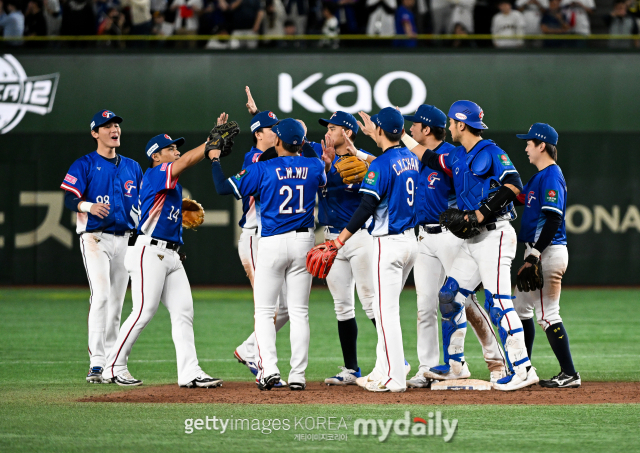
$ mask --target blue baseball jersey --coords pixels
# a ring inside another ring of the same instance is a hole
[[[416,197],[416,220],[418,224],[439,224],[439,215],[447,209],[457,207],[455,191],[452,178],[443,171],[434,170],[420,163],[420,177],[417,188]],[[446,157],[449,153],[455,152],[455,147],[448,142],[443,142],[433,151]]]
[[[77,233],[100,231],[119,234],[137,227],[139,218],[138,201],[138,193],[142,179],[142,171],[140,165],[132,159],[117,155],[117,165],[106,160],[95,151],[76,160],[71,166],[60,187],[65,190],[71,192],[81,199],[88,202],[110,204],[109,215],[103,219],[88,213],[77,213]]]
[[[239,226],[242,228],[258,228],[258,223],[255,197],[251,196],[247,196],[242,198],[243,215],[239,222]],[[257,162],[260,156],[264,152],[254,147],[252,147],[250,151],[246,153],[243,161],[242,170]]]
[[[259,230],[259,236],[266,237],[276,235],[302,228],[314,228],[314,212],[316,195],[318,187],[326,185],[326,177],[323,162],[316,158],[308,158],[300,156],[287,156],[274,158],[267,161],[257,162],[228,180],[232,185],[237,198],[252,196],[260,199]]]
[[[336,155],[327,174],[327,181],[326,186],[318,190],[318,220],[321,225],[332,226],[337,229],[344,229],[360,204],[362,195],[359,192],[361,184],[345,184],[334,166],[342,156]],[[309,142],[318,155],[322,155],[322,148],[319,143]],[[365,150],[360,150],[368,154]]]
[[[442,153],[439,159],[440,165],[447,175],[451,176],[453,180],[458,208],[464,210],[478,210],[482,201],[487,199],[492,188],[492,182],[499,183],[509,174],[514,174],[520,176],[506,153],[491,140],[480,140],[469,153],[462,145],[446,155]],[[517,217],[512,203],[509,203],[505,208],[486,222],[491,222],[497,220],[512,220]]]
[[[420,176],[419,169],[419,159],[405,147],[397,146],[389,149],[371,163],[369,170],[363,181],[360,192],[376,197],[380,202],[376,209],[373,222],[369,229],[370,233],[374,236],[380,236],[396,234],[400,234],[416,225],[415,205],[416,201],[416,190]]]
[[[518,241],[536,243],[544,225],[546,218],[544,211],[553,212],[562,215],[562,222],[551,243],[553,245],[567,245],[565,221],[567,188],[563,174],[559,166],[554,164],[549,166],[535,174],[525,186],[522,192],[524,205],[521,227],[518,237]]]
[[[178,178],[173,178],[171,172],[173,163],[163,163],[147,170],[144,175],[141,186],[140,193],[141,217],[138,229],[139,234],[143,234],[161,240],[182,244],[182,187],[178,182]]]

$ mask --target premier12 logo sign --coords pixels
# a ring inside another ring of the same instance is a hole
[[[28,112],[44,115],[51,112],[53,105],[60,73],[38,76],[28,77],[25,71],[17,59],[11,55],[6,54],[0,57],[0,134],[6,134],[18,125],[24,116]]]

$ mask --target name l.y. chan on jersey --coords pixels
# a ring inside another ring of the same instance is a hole
[[[279,167],[275,169],[275,171],[279,180],[290,179],[301,179],[306,180],[308,175],[308,167],[295,167],[295,176],[292,167],[285,167],[284,170]],[[286,174],[280,174],[283,170]]]

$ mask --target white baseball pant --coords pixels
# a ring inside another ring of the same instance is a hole
[[[242,229],[238,244],[238,251],[240,259],[253,288],[255,276],[255,267],[257,259],[258,249],[258,245],[260,238],[257,234],[257,228]],[[283,284],[282,289],[278,297],[278,302],[275,321],[275,328],[277,333],[289,320],[289,316],[286,301],[286,284]],[[241,357],[250,362],[255,362],[255,332],[251,332],[253,333],[239,346],[236,349]]]
[[[116,341],[119,332],[121,313],[129,278],[124,262],[128,244],[128,233],[124,236],[116,236],[112,234],[100,232],[93,232],[80,234],[80,246],[91,292],[88,319],[88,348],[90,359],[90,367],[106,367],[106,355]]]
[[[194,313],[192,296],[189,282],[178,252],[165,248],[163,240],[157,245],[149,245],[152,238],[147,236],[138,236],[135,246],[129,247],[125,259],[125,265],[131,278],[131,287],[133,306],[132,312],[122,325],[118,337],[107,358],[107,365],[103,373],[103,378],[108,379],[118,375],[126,370],[129,355],[141,332],[154,316],[161,300],[169,311],[172,329],[172,336],[176,351],[178,378],[178,384],[182,386],[188,384],[202,373],[197,357],[194,339],[193,322]]]
[[[418,253],[414,267],[414,279],[416,288],[418,313],[417,324],[417,350],[420,363],[420,370],[425,371],[439,364],[440,350],[439,346],[437,314],[438,308],[438,293],[451,269],[454,260],[464,241],[447,230],[437,234],[429,234],[424,227],[420,225],[418,241]],[[465,302],[466,317],[481,345],[484,358],[490,371],[502,370],[506,367],[504,354],[496,336],[487,313],[478,303],[475,295],[467,298]]]
[[[455,279],[461,288],[473,291],[481,281],[486,291],[489,291],[493,298],[494,306],[502,311],[513,309],[513,304],[511,298],[511,262],[515,256],[517,236],[511,224],[506,221],[495,222],[496,229],[489,231],[483,226],[480,234],[470,239],[465,240],[454,260],[449,277]],[[521,321],[516,312],[512,310],[507,312],[500,320],[500,327],[507,332],[520,329],[520,331],[508,335],[504,345],[506,354],[512,364],[520,362],[519,366],[513,366],[517,374],[526,373],[526,367],[531,365],[527,355]],[[466,328],[462,328],[452,335],[452,341],[459,349],[455,353],[462,353]],[[464,305],[466,297],[458,291],[455,300]],[[466,314],[464,310],[455,321],[460,324],[466,321]],[[496,295],[502,296],[507,298],[496,297]]]
[[[369,319],[374,319],[373,302],[375,294],[371,269],[373,246],[373,239],[366,229],[359,229],[345,244],[339,251],[333,264],[330,272],[326,279],[328,287],[334,300],[336,316],[338,321],[345,321],[355,317],[355,304],[354,287],[357,288],[358,295],[364,311]],[[330,233],[327,226],[324,233],[325,241],[336,239],[338,234]]]
[[[305,232],[292,232],[260,238],[259,252],[255,270],[254,291],[255,315],[255,326],[257,362],[259,370],[258,379],[280,373],[277,366],[276,331],[273,321],[278,303],[278,295],[281,291],[283,284],[287,284],[286,298],[290,321],[291,358],[290,362],[291,368],[288,381],[296,383],[306,383],[305,372],[308,362],[309,337],[310,335],[308,313],[308,309],[312,278],[306,268],[306,257],[308,252],[315,244],[315,236],[312,230]]]
[[[417,257],[417,242],[413,229],[408,229],[403,234],[374,237],[372,276],[374,281],[375,297],[373,305],[378,336],[375,372],[381,376],[384,384],[393,389],[406,388],[406,378],[402,334],[400,319],[400,294]]]
[[[540,261],[544,282],[542,290],[526,292],[521,292],[516,289],[514,305],[520,319],[532,319],[534,310],[539,324],[545,331],[551,325],[562,322],[559,312],[560,308],[559,306],[561,290],[561,281],[568,265],[568,251],[566,245],[550,245],[542,252]],[[526,258],[529,254],[532,247],[527,244],[524,256]]]

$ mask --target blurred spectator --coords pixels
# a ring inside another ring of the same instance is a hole
[[[130,35],[147,35],[151,34],[153,25],[152,23],[151,8],[150,0],[122,0],[122,7],[130,7],[131,26]]]
[[[396,12],[397,4],[396,0],[367,0],[366,3],[369,14],[366,31],[367,35],[374,36],[393,36],[396,32]]]
[[[48,35],[59,35],[62,21],[62,12],[60,4],[58,0],[44,0],[44,15],[47,26],[47,31]]]
[[[263,34],[266,36],[280,36],[284,34],[284,25],[287,15],[283,2],[280,0],[266,0],[266,7],[264,19],[264,30]]]
[[[474,40],[470,39],[456,39],[451,42],[451,46],[457,48],[473,48],[478,47]],[[455,23],[453,29],[453,34],[461,36],[468,36],[469,34],[468,30],[466,29],[464,25],[460,23]]]
[[[152,13],[154,24],[154,30],[155,28],[155,19],[158,17],[153,13],[158,12],[163,13],[167,10],[168,6],[168,4],[167,0],[151,0],[150,5],[151,15]],[[163,22],[164,20],[164,14],[163,16]]]
[[[47,26],[42,7],[42,0],[30,0],[27,5],[24,22],[24,36],[47,36]],[[36,42],[31,42],[31,44],[36,44]]]
[[[336,5],[336,16],[338,19],[341,34],[357,34],[360,28],[357,19],[355,5],[359,0],[328,0]]]
[[[513,10],[510,0],[500,0],[498,5],[500,12],[495,15],[492,20],[491,30],[492,36],[521,36],[525,34],[525,22],[523,14],[517,10]],[[524,39],[497,39],[493,38],[494,47],[503,48],[507,48],[520,47],[524,45]]]
[[[228,5],[232,15],[232,23],[233,31],[230,36],[256,36],[259,32],[262,21],[265,14],[265,7],[262,0],[234,0]],[[230,43],[231,48],[247,47],[252,49],[257,47],[257,40],[242,40],[232,39]]]
[[[525,24],[525,34],[530,35],[537,35],[541,34],[540,24],[543,13],[549,6],[548,0],[516,0],[516,6],[519,11],[523,13]]]
[[[605,17],[605,22],[609,29],[608,31],[610,35],[635,35],[639,33],[638,23],[636,19],[628,13],[627,6],[627,2],[624,0],[616,0],[611,13]],[[609,48],[632,48],[632,42],[635,47],[640,47],[640,41],[636,40],[612,39],[608,41]]]
[[[309,0],[283,0],[283,4],[287,15],[287,18],[295,22],[296,28],[298,34],[305,34],[309,12]]]
[[[568,24],[571,28],[571,33],[587,36],[591,34],[591,29],[589,16],[592,15],[595,8],[595,4],[594,0],[562,0],[560,7],[562,8],[565,16],[566,16]]]
[[[449,33],[451,19],[452,7],[451,3],[447,0],[431,0],[431,14],[433,30],[432,31],[433,34],[444,34]]]
[[[96,35],[96,21],[92,5],[90,0],[66,0],[62,2],[63,7],[62,20],[60,35],[70,35],[74,36],[83,35]]]
[[[335,49],[339,47],[339,39],[336,38],[339,34],[339,25],[338,20],[334,13],[335,9],[334,5],[329,3],[324,3],[322,11],[324,20],[324,23],[322,29],[322,34],[331,38],[327,39],[322,39],[319,43],[319,47],[329,47]]]
[[[3,37],[7,38],[22,37],[24,32],[25,24],[25,19],[23,14],[19,9],[17,0],[8,0],[6,3],[6,13],[4,12],[2,0],[0,0],[0,26],[3,30]],[[11,41],[7,44],[14,46],[19,46],[23,44],[23,41]]]
[[[640,0],[629,0],[626,2],[628,6],[628,10],[629,14],[637,18],[640,18]]]
[[[396,35],[402,35],[414,38],[417,36],[417,30],[415,18],[412,10],[415,5],[415,0],[401,0],[401,5],[397,8],[396,15]],[[417,39],[394,40],[394,46],[399,47],[417,47]]]
[[[453,5],[453,10],[451,14],[449,33],[453,32],[456,24],[462,24],[468,33],[474,34],[474,12],[476,0],[450,0]]]
[[[567,22],[560,8],[560,0],[549,0],[549,8],[545,11],[541,20],[541,29],[543,34],[568,34],[571,28]],[[560,47],[564,45],[564,41],[547,39],[543,42],[545,47]]]
[[[113,5],[103,16],[98,26],[97,35],[108,35],[117,36],[123,34],[123,27],[125,20],[124,15],[120,13],[118,9]]]
[[[153,15],[153,23],[152,34],[159,36],[169,36],[173,35],[174,29],[173,24],[167,23],[164,19],[164,13],[157,11]]]
[[[184,35],[196,35],[199,27],[199,14],[203,7],[203,3],[202,0],[174,0],[171,5],[170,9],[176,12],[174,26],[175,34]]]

